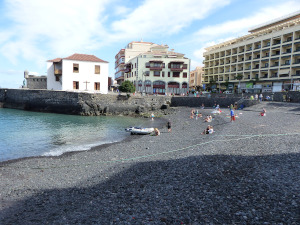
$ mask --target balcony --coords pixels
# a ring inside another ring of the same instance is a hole
[[[54,72],[55,75],[62,75],[62,70],[58,69],[55,69]]]
[[[161,66],[157,67],[159,66],[154,67],[156,66],[151,66],[149,67],[145,67],[148,68],[151,70],[160,71],[165,67]]]
[[[124,69],[124,73],[128,73],[131,72],[131,66],[130,68],[126,68]]]
[[[183,70],[183,68],[170,68],[171,71],[176,72],[182,72]]]

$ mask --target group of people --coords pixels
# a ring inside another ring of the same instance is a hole
[[[202,117],[202,114],[198,112],[200,111],[192,109],[190,114],[190,118],[193,119],[195,116],[196,120],[200,117]]]
[[[192,109],[190,113],[190,119],[192,119],[196,118],[196,120],[200,117],[202,117],[202,112],[201,114],[198,110]],[[204,134],[211,134],[215,131],[213,131],[213,126],[209,125],[208,125],[206,129],[201,133]],[[213,119],[211,115],[206,115],[204,119],[204,122],[212,122],[212,118]],[[202,104],[202,109],[204,108],[204,104]],[[218,110],[220,110],[219,108],[219,104],[218,106]]]
[[[154,130],[152,134],[154,136],[159,136],[160,134],[160,130],[158,128],[154,128]],[[166,126],[168,130],[168,132],[171,132],[172,130],[171,125],[171,121],[169,120],[166,125]]]

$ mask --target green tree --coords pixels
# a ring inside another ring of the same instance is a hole
[[[119,88],[120,91],[128,93],[133,93],[135,92],[135,88],[132,82],[131,82],[127,80],[128,81],[124,81]]]

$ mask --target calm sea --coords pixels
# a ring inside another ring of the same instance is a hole
[[[88,150],[97,145],[120,141],[131,135],[123,130],[129,126],[145,126],[149,121],[148,119],[110,116],[104,116],[90,117],[56,114],[31,112],[19,110],[0,108],[0,161],[4,161],[14,159],[32,156],[57,156],[70,151]]]

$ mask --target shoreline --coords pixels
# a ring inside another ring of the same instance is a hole
[[[142,135],[131,135],[127,137],[126,137],[120,141],[106,143],[98,145],[96,145],[87,150],[70,151],[62,153],[61,155],[55,156],[41,156],[43,155],[35,156],[23,157],[19,158],[2,161],[0,161],[0,168],[6,165],[23,161],[23,160],[38,159],[45,159],[49,158],[53,159],[58,158],[56,159],[67,157],[77,153],[79,153],[91,151],[98,151],[104,148],[110,147],[111,146],[115,144],[122,143],[126,143],[138,138],[142,137]],[[159,117],[155,118],[155,121],[159,121],[154,125],[159,128],[160,128],[164,125],[163,124],[167,122],[167,120],[162,117]],[[146,123],[149,124],[153,121],[150,121]]]
[[[7,224],[42,224],[46,223],[57,224],[84,224],[88,223],[95,224],[205,224],[209,223],[214,224],[277,224],[281,223],[296,224],[300,203],[298,195],[300,184],[299,172],[300,164],[299,135],[300,137],[299,120],[300,104],[287,107],[281,104],[265,103],[236,112],[238,116],[236,122],[230,123],[229,110],[222,108],[222,115],[217,115],[210,124],[214,126],[215,133],[211,135],[200,135],[208,124],[201,117],[197,120],[189,118],[191,108],[183,107],[177,108],[175,112],[164,117],[172,121],[172,132],[168,133],[166,128],[163,128],[160,136],[134,136],[120,142],[97,147],[91,151],[77,152],[64,157],[27,159],[0,167],[1,179],[0,190],[0,220]],[[258,115],[262,107],[267,108],[267,116],[263,117]],[[213,109],[199,110],[204,115],[209,114]]]

